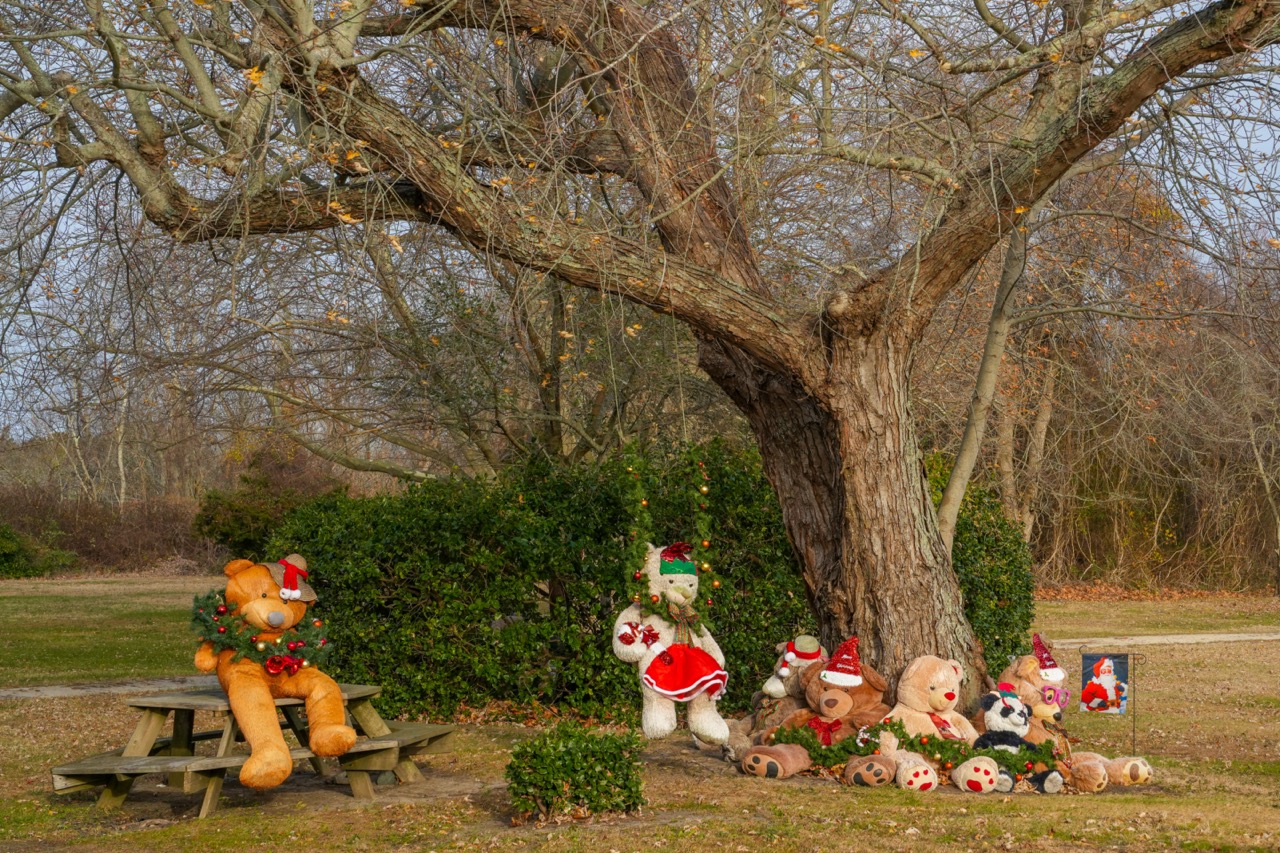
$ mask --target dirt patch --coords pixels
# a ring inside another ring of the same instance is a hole
[[[1164,588],[1146,589],[1130,588],[1108,583],[1097,582],[1089,584],[1066,584],[1054,586],[1041,586],[1036,588],[1035,596],[1038,601],[1167,601],[1191,599],[1228,599],[1255,598],[1260,595],[1260,591],[1244,592],[1182,588]]]

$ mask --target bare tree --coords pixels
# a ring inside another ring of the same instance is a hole
[[[757,438],[826,641],[858,632],[869,659],[892,676],[922,652],[958,657],[984,670],[925,485],[911,414],[910,381],[917,347],[941,303],[1075,164],[1127,148],[1126,123],[1142,109],[1157,115],[1185,86],[1217,87],[1266,72],[1254,62],[1221,61],[1264,52],[1280,35],[1280,6],[1272,0],[1085,2],[914,6],[883,2],[576,4],[555,0],[146,1],[9,3],[0,18],[6,182],[64,194],[67,174],[123,175],[148,220],[179,241],[203,241],[398,221],[446,231],[482,263],[505,264],[649,307],[684,322],[698,335],[700,365],[746,415]]]

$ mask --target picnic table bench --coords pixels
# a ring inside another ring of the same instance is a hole
[[[232,752],[240,732],[225,693],[218,687],[136,697],[126,704],[143,714],[126,746],[52,769],[54,793],[68,793],[105,785],[97,803],[103,810],[118,807],[126,798],[136,777],[152,774],[168,774],[168,785],[188,793],[205,792],[199,816],[203,818],[215,812],[226,772],[242,766],[249,756],[247,752]],[[451,751],[453,726],[384,721],[370,701],[381,692],[379,686],[340,684],[349,722],[360,736],[349,752],[337,758],[355,798],[372,799],[374,795],[372,772],[392,771],[400,783],[424,781],[413,760],[414,756]],[[295,733],[300,744],[309,742],[302,699],[278,698],[275,703],[284,716],[284,724]],[[195,711],[208,711],[225,718],[221,730],[194,732]],[[290,750],[294,760],[308,759],[318,774],[325,775],[321,760],[305,747]],[[201,741],[218,741],[213,755],[195,755],[195,745]],[[173,717],[172,737],[159,737],[171,713]]]

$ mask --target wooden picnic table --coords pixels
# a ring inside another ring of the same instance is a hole
[[[99,808],[112,809],[123,803],[137,777],[150,774],[168,774],[168,784],[187,793],[205,792],[199,818],[207,817],[216,809],[226,771],[242,766],[249,753],[232,751],[240,733],[225,693],[218,687],[141,696],[128,700],[128,706],[141,712],[141,719],[124,748],[53,768],[53,791],[63,794],[105,785],[98,799]],[[348,720],[360,736],[351,750],[337,759],[356,798],[372,799],[375,793],[370,772],[392,770],[400,783],[424,781],[413,756],[450,751],[454,726],[384,722],[370,701],[381,692],[379,686],[340,684]],[[293,731],[302,747],[291,751],[295,760],[308,758],[318,774],[325,775],[321,760],[305,747],[308,741],[303,699],[279,698],[274,702],[284,715],[284,725]],[[208,711],[224,718],[221,730],[194,732],[194,720],[196,711]],[[195,755],[196,743],[208,740],[218,740],[213,755]],[[164,739],[159,736],[171,714],[173,718],[172,736]]]

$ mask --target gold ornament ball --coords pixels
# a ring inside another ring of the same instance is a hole
[[[700,494],[707,495],[710,491],[708,486],[704,485],[699,487]]]
[[[261,641],[256,644],[257,651],[265,651],[266,647],[266,643]]]
[[[304,659],[301,666],[305,668],[310,666],[310,664],[308,660]]]
[[[635,603],[639,603],[642,597],[638,594],[634,595],[633,594],[632,601]]]
[[[649,503],[647,499],[642,499],[640,503],[642,507],[648,507]]]

